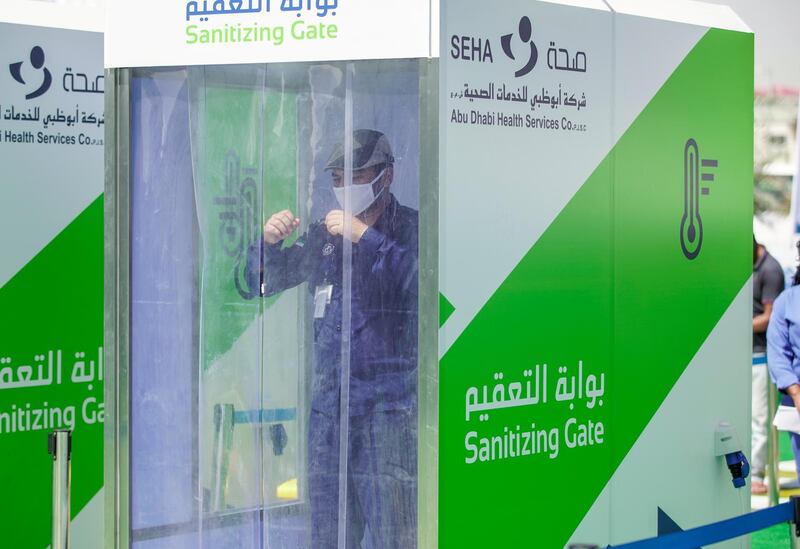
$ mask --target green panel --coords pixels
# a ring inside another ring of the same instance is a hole
[[[455,310],[455,308],[449,300],[441,293],[439,293],[439,327],[441,328],[448,320]]]
[[[611,285],[610,213],[611,209],[611,164],[607,161],[602,164],[487,303],[441,360],[440,457],[440,545],[443,549],[473,547],[562,547],[567,528],[586,512],[575,505],[579,501],[592,501],[607,478],[608,446],[566,449],[562,431],[568,418],[606,422],[610,409],[598,405],[590,411],[581,403],[571,412],[568,403],[554,402],[553,391],[560,366],[568,366],[573,374],[580,359],[591,374],[610,371]],[[495,372],[504,372],[504,382],[523,380],[523,371],[547,364],[550,392],[547,404],[491,412],[489,421],[481,422],[477,417],[465,423],[465,393],[470,386],[488,384],[491,395]],[[474,430],[482,436],[503,435],[505,426],[530,430],[532,423],[538,430],[558,430],[559,452],[555,460],[545,453],[486,463],[465,464],[465,435]]]
[[[241,296],[234,281],[245,291],[246,287],[242,274],[247,246],[259,239],[265,208],[272,212],[287,208],[296,209],[297,201],[296,151],[297,111],[295,93],[271,90],[216,87],[205,91],[205,112],[199,114],[204,120],[208,142],[203,144],[205,156],[200,162],[202,173],[200,179],[206,186],[198,190],[198,206],[206,221],[202,231],[205,238],[203,264],[203,364],[207,367],[228,351],[258,315],[262,306],[269,307],[277,299],[248,301]],[[280,125],[280,139],[274,140],[271,128]]]
[[[752,35],[712,30],[705,35],[535,245],[530,250],[441,360],[440,546],[444,549],[471,547],[563,547],[688,364],[750,276],[752,137]],[[683,202],[683,147],[689,137],[697,139],[703,156],[720,160],[710,194],[701,199],[705,238],[700,255],[692,262],[683,255],[679,241]],[[497,372],[504,372],[503,384],[524,380],[523,371],[547,363],[549,368],[548,403],[490,411],[488,421],[465,420],[465,398],[469,387],[486,387],[491,400]],[[504,435],[504,428],[531,427],[559,431],[559,455],[552,460],[546,453],[468,465],[465,435],[475,431],[481,436]],[[605,374],[605,394],[591,411],[580,398],[573,403],[553,401],[559,366],[568,366],[568,377],[576,375],[581,360],[584,376]],[[567,449],[564,426],[571,417],[579,423],[603,423],[605,443]]]
[[[615,297],[615,346],[614,421],[618,435],[614,447],[614,465],[621,461],[752,272],[752,158],[753,96],[752,85],[753,35],[710,29],[616,147],[615,232],[616,274]],[[680,239],[684,202],[684,147],[690,137],[698,143],[700,158],[718,160],[718,168],[700,168],[700,172],[714,174],[714,181],[699,184],[710,189],[708,196],[700,195],[700,213],[704,230],[703,244],[697,258],[689,261],[682,251]]]
[[[103,486],[103,454],[103,425],[94,414],[103,403],[103,383],[99,379],[98,349],[103,345],[103,199],[101,195],[12,279],[0,291],[0,347],[14,369],[21,365],[34,365],[34,378],[39,378],[34,354],[54,351],[53,385],[0,390],[0,453],[3,457],[2,494],[0,501],[0,515],[7,527],[2,534],[2,547],[41,549],[50,543],[52,461],[47,452],[47,428],[6,433],[2,415],[15,407],[38,416],[37,410],[47,410],[48,419],[53,410],[73,410],[75,421],[72,462],[72,517],[76,516]],[[86,383],[72,383],[73,373],[77,352],[84,352],[86,361],[94,361],[94,380]],[[56,381],[57,351],[61,351],[61,384]]]

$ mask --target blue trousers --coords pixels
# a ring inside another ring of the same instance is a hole
[[[789,433],[794,457],[798,473],[798,480],[800,480],[800,435],[792,432]]]
[[[417,545],[417,417],[415,409],[400,409],[350,417],[350,428],[347,470],[347,500],[346,531],[347,549],[414,549]],[[313,549],[336,549],[339,529],[339,417],[312,410],[309,425],[308,465],[309,469],[309,495],[311,507],[311,539]]]

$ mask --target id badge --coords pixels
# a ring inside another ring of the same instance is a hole
[[[317,286],[315,293],[314,308],[314,318],[319,319],[324,318],[327,307],[331,303],[333,286],[329,284],[327,285],[323,285]]]

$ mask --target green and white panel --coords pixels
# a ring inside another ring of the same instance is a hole
[[[566,5],[548,2],[511,2],[501,13],[478,2],[443,3],[440,282],[442,313],[440,336],[441,399],[440,546],[562,546],[568,542],[615,543],[656,535],[659,507],[685,528],[745,512],[747,495],[734,489],[722,460],[714,455],[714,431],[720,421],[730,422],[747,443],[749,317],[744,312],[749,299],[752,147],[752,37],[728,9],[687,6],[679,14],[657,2],[649,14],[623,3],[571,2]],[[687,187],[696,205],[685,222]],[[685,182],[687,165],[697,177]],[[479,117],[471,112],[506,114]]]
[[[103,142],[104,136],[102,34],[0,23],[0,219],[0,312],[0,467],[4,472],[0,519],[5,547],[41,549],[50,544],[52,458],[47,455],[47,434],[54,429],[73,429],[72,492],[73,542],[84,549],[102,546],[103,427]]]

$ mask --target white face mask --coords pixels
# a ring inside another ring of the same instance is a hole
[[[354,184],[350,186],[350,202],[351,210],[353,215],[359,215],[369,208],[377,199],[382,193],[385,188],[385,186],[376,195],[373,186],[384,174],[386,170],[385,167],[372,181],[367,184]],[[345,191],[347,187],[334,187],[333,190],[337,200],[343,209],[345,206]]]

